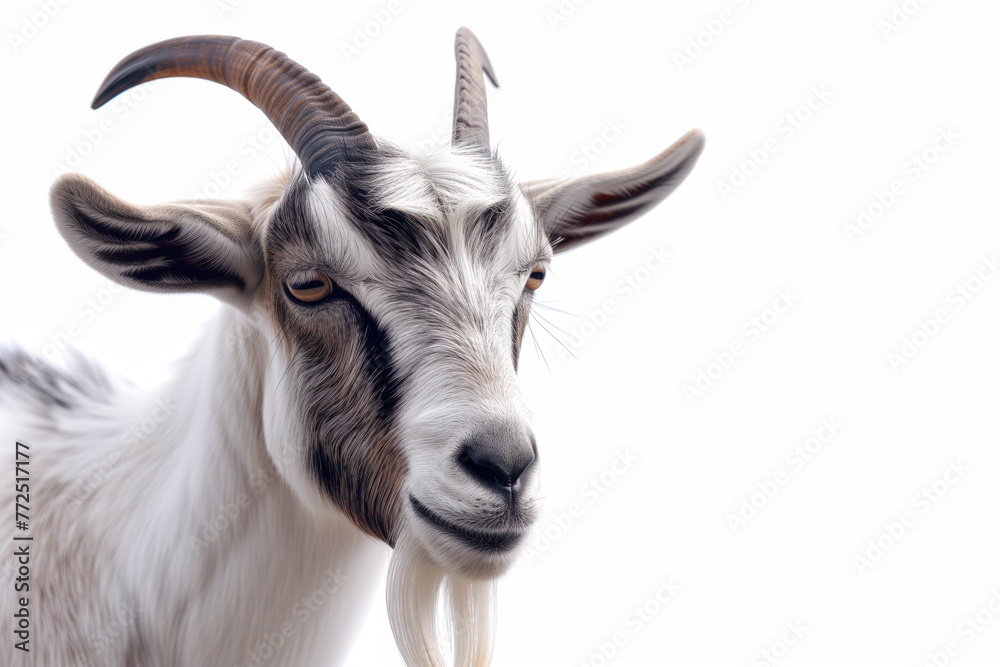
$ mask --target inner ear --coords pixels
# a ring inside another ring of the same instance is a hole
[[[692,130],[663,152],[644,163],[628,169],[583,177],[567,181],[548,180],[525,183],[521,186],[531,201],[536,215],[543,224],[554,251],[558,253],[598,238],[621,227],[652,209],[678,187],[692,170],[704,146],[704,136],[699,130]]]
[[[118,283],[142,290],[158,292],[206,292],[236,305],[244,304],[263,276],[262,255],[253,238],[250,205],[239,201],[188,201],[142,206],[125,202],[82,175],[68,173],[55,183],[51,192],[51,204],[58,229],[75,253],[94,269]]]

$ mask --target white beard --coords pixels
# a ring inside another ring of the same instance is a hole
[[[414,536],[405,530],[398,541],[391,557],[386,590],[389,619],[397,645],[406,664],[410,667],[443,667],[448,664],[443,655],[447,647],[451,646],[455,667],[489,666],[493,652],[494,624],[494,605],[496,589],[495,579],[473,579],[460,575],[449,575],[434,563]]]

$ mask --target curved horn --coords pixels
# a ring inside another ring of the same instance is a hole
[[[468,28],[462,27],[456,32],[455,49],[457,69],[454,105],[454,122],[452,144],[466,144],[490,150],[485,80],[482,76],[484,72],[494,86],[498,86],[492,67],[483,47],[478,39]]]
[[[144,82],[165,77],[189,77],[205,79],[225,85],[241,94],[262,111],[288,142],[309,174],[327,172],[356,152],[375,148],[376,144],[367,127],[342,99],[313,74],[284,54],[264,44],[227,36],[204,35],[170,39],[137,50],[117,64],[102,84],[91,106],[98,108],[120,93]]]

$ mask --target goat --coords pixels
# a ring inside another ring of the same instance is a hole
[[[463,27],[455,38],[457,67],[452,145],[415,154],[374,136],[344,101],[304,67],[266,45],[233,37],[197,36],[166,40],[131,53],[112,70],[95,96],[94,109],[135,85],[164,77],[196,77],[227,85],[261,109],[293,149],[297,165],[254,191],[249,201],[183,201],[147,206],[127,203],[80,174],[65,174],[52,186],[51,205],[59,231],[80,259],[116,283],[150,292],[209,292],[225,303],[168,385],[147,394],[127,388],[78,355],[58,367],[13,346],[0,351],[1,441],[30,446],[31,542],[30,591],[15,594],[12,569],[3,576],[0,662],[7,665],[314,665],[344,659],[379,576],[387,576],[387,612],[400,653],[407,665],[445,665],[436,617],[445,608],[457,665],[488,665],[492,652],[492,602],[495,579],[509,567],[537,513],[538,451],[515,371],[533,297],[554,255],[612,232],[656,205],[687,177],[704,145],[697,129],[639,167],[573,179],[516,183],[490,147],[485,77],[497,82],[479,39]],[[30,654],[14,649],[11,613],[18,596],[27,596],[31,621]],[[3,522],[0,541],[13,545],[13,521]],[[4,509],[14,506],[10,485],[3,485]]]

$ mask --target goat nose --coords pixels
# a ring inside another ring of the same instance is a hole
[[[506,494],[518,490],[520,480],[526,471],[534,462],[536,455],[535,438],[531,433],[507,424],[499,424],[478,432],[464,441],[459,449],[458,459],[463,468],[481,483],[490,489]]]

